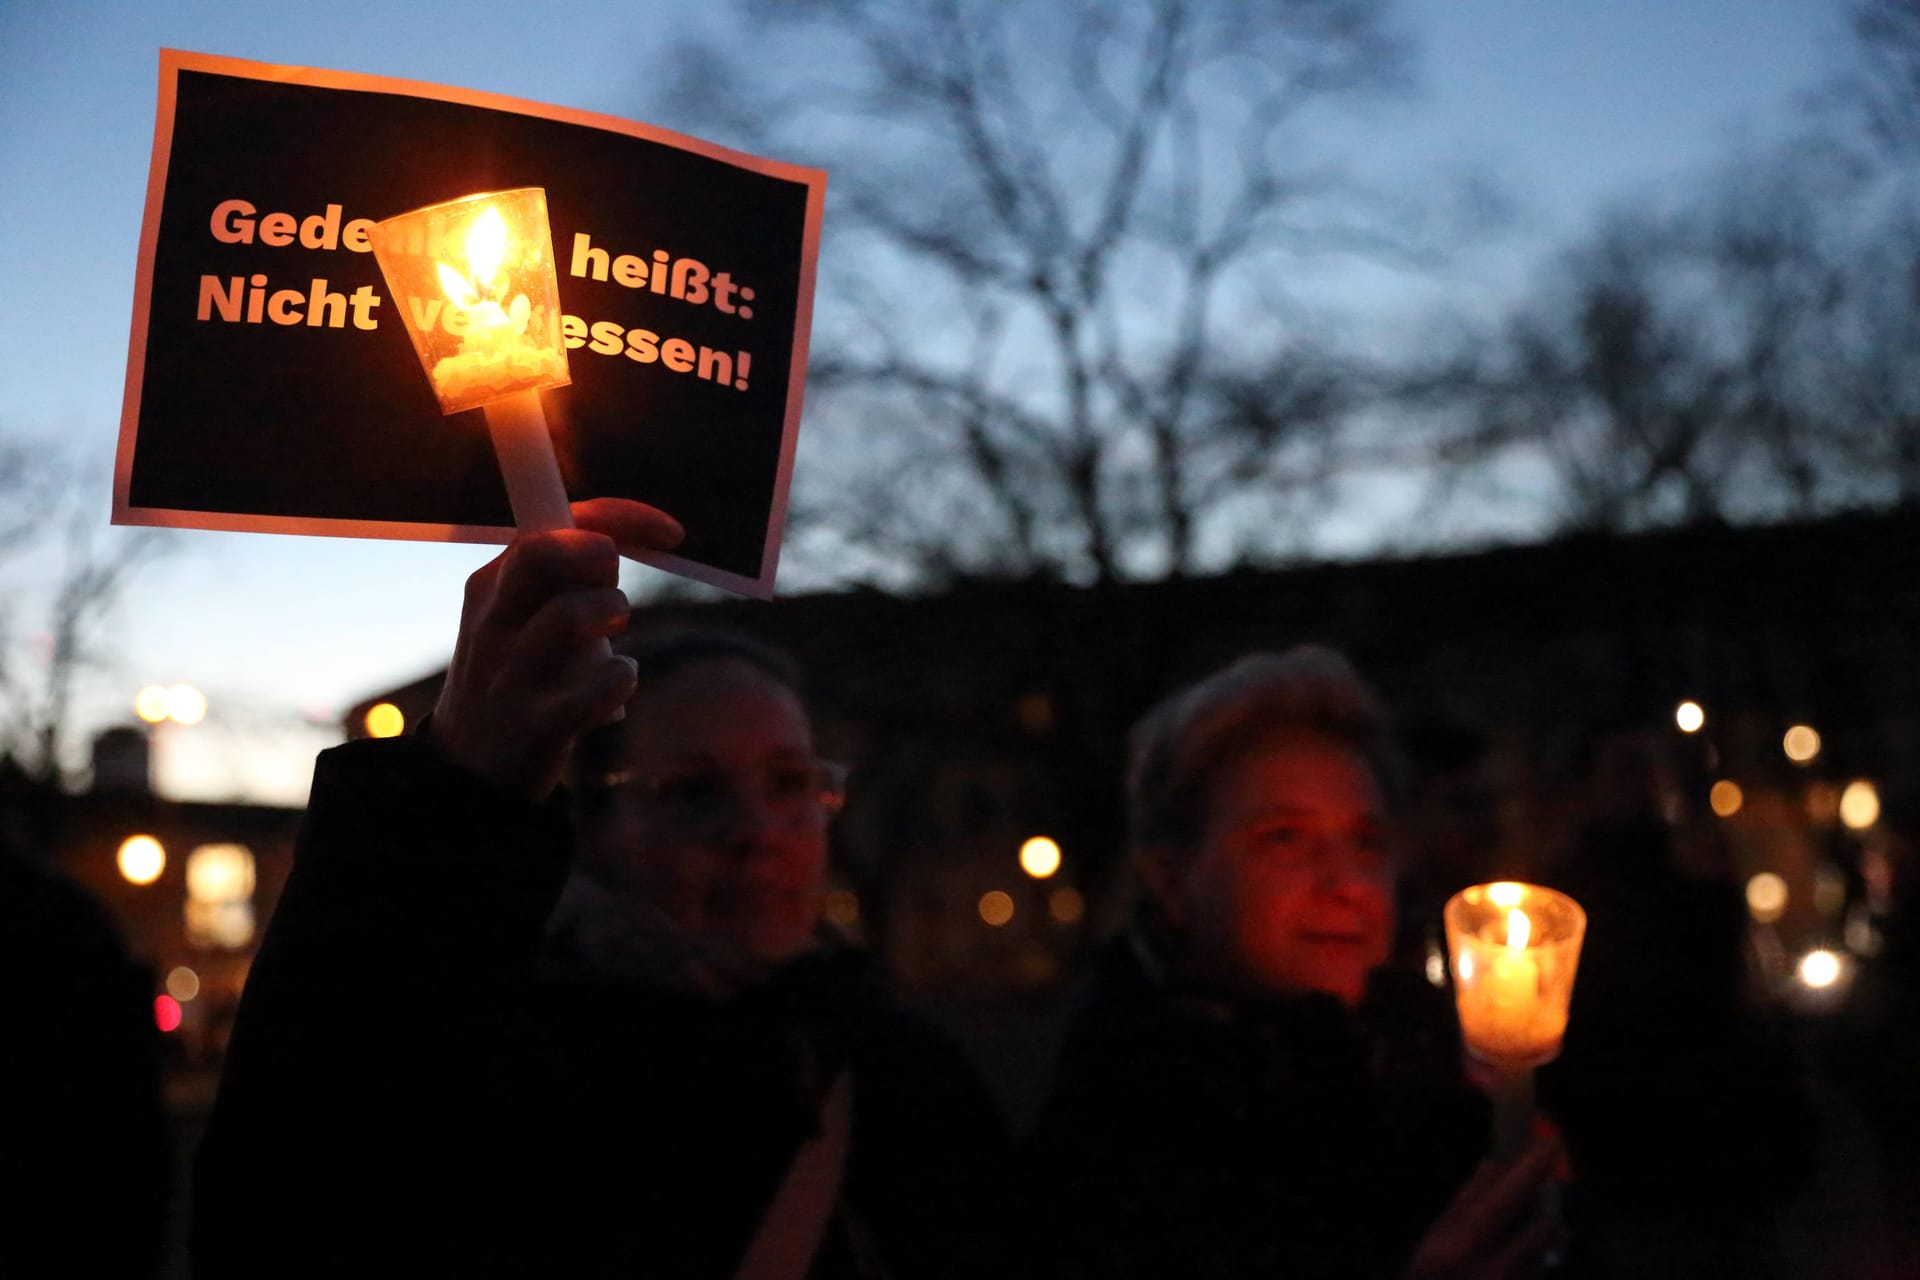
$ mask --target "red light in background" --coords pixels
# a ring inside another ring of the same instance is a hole
[[[171,995],[161,994],[154,999],[154,1013],[156,1024],[161,1032],[172,1032],[180,1026],[182,1021],[182,1010],[180,1004]]]

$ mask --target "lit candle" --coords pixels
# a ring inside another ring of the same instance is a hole
[[[445,262],[435,262],[436,276],[446,300],[448,327],[461,338],[458,353],[438,358],[429,374],[445,412],[448,405],[486,404],[521,391],[568,380],[565,352],[528,339],[527,330],[533,309],[525,293],[516,292],[502,268],[510,243],[510,232],[498,206],[489,203],[469,225],[463,245],[467,269],[464,273]]]
[[[1505,882],[1465,890],[1447,905],[1447,926],[1453,953],[1456,1003],[1466,1044],[1475,1055],[1493,1064],[1538,1065],[1556,1055],[1564,1032],[1578,950],[1584,930],[1584,915],[1571,899],[1538,887]]]
[[[1530,1123],[1532,1088],[1531,1069],[1557,1056],[1567,1026],[1569,1002],[1585,927],[1585,913],[1571,898],[1540,886],[1501,882],[1464,889],[1447,903],[1444,918],[1452,957],[1456,1006],[1466,1047],[1473,1056],[1493,1068],[1497,1157],[1513,1158],[1524,1145]]]
[[[477,195],[420,209],[378,223],[369,238],[392,293],[403,302],[401,315],[444,414],[483,409],[518,528],[529,530],[571,527],[570,510],[538,392],[571,382],[560,331],[557,290],[544,190],[527,188]],[[442,256],[451,242],[459,242],[461,261],[449,262]]]

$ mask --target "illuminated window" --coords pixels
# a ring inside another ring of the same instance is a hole
[[[255,886],[255,865],[253,855],[245,846],[229,843],[200,845],[189,855],[186,868],[188,896],[184,910],[188,938],[198,946],[241,950],[251,942],[256,928],[252,899]]]

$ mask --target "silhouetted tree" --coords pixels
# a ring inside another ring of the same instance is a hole
[[[1882,153],[1911,159],[1920,155],[1920,4],[1914,0],[1858,0],[1849,7],[1858,61],[1842,82],[1840,96],[1866,131],[1869,141]]]
[[[1692,198],[1669,208],[1646,203],[1617,210],[1543,273],[1540,288],[1517,306],[1497,333],[1464,343],[1459,354],[1408,375],[1399,396],[1453,423],[1434,438],[1453,442],[1455,465],[1489,473],[1520,471],[1538,477],[1536,496],[1550,522],[1566,528],[1619,532],[1673,523],[1810,515],[1871,499],[1877,482],[1862,472],[1864,441],[1847,405],[1855,395],[1836,360],[1843,334],[1871,348],[1886,317],[1862,312],[1864,278],[1845,258],[1850,243],[1816,200],[1847,188],[1851,170],[1830,153],[1790,151],[1730,166],[1695,185]]]
[[[1383,0],[1082,0],[1061,4],[941,0],[744,4],[747,36],[730,55],[711,45],[681,48],[671,109],[703,130],[830,168],[828,238],[810,389],[809,454],[796,503],[802,545],[828,550],[841,574],[939,581],[979,574],[1056,575],[1087,582],[1183,573],[1273,546],[1285,518],[1326,499],[1345,419],[1362,387],[1351,364],[1330,354],[1286,303],[1286,265],[1314,253],[1411,251],[1425,243],[1407,207],[1368,197],[1313,146],[1315,120],[1339,104],[1404,83],[1408,55]]]
[[[96,636],[135,573],[161,553],[167,542],[165,531],[104,528],[104,486],[77,485],[76,469],[50,445],[0,438],[0,587],[9,602],[0,609],[0,758],[12,758],[30,777],[43,782],[59,781],[76,694],[88,674],[103,662]]]

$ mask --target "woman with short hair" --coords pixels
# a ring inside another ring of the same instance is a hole
[[[1135,863],[1145,893],[1133,924],[1099,955],[1070,1013],[1056,1079],[1027,1149],[1030,1199],[1039,1204],[1035,1235],[1052,1254],[1051,1273],[1072,1277],[1519,1276],[1536,1261],[1553,1233],[1534,1208],[1553,1153],[1543,1143],[1510,1169],[1474,1168],[1487,1143],[1488,1107],[1463,1077],[1460,1045],[1446,998],[1418,978],[1388,969],[1403,769],[1377,701],[1342,656],[1323,648],[1249,656],[1159,703],[1136,727],[1127,782]]]

